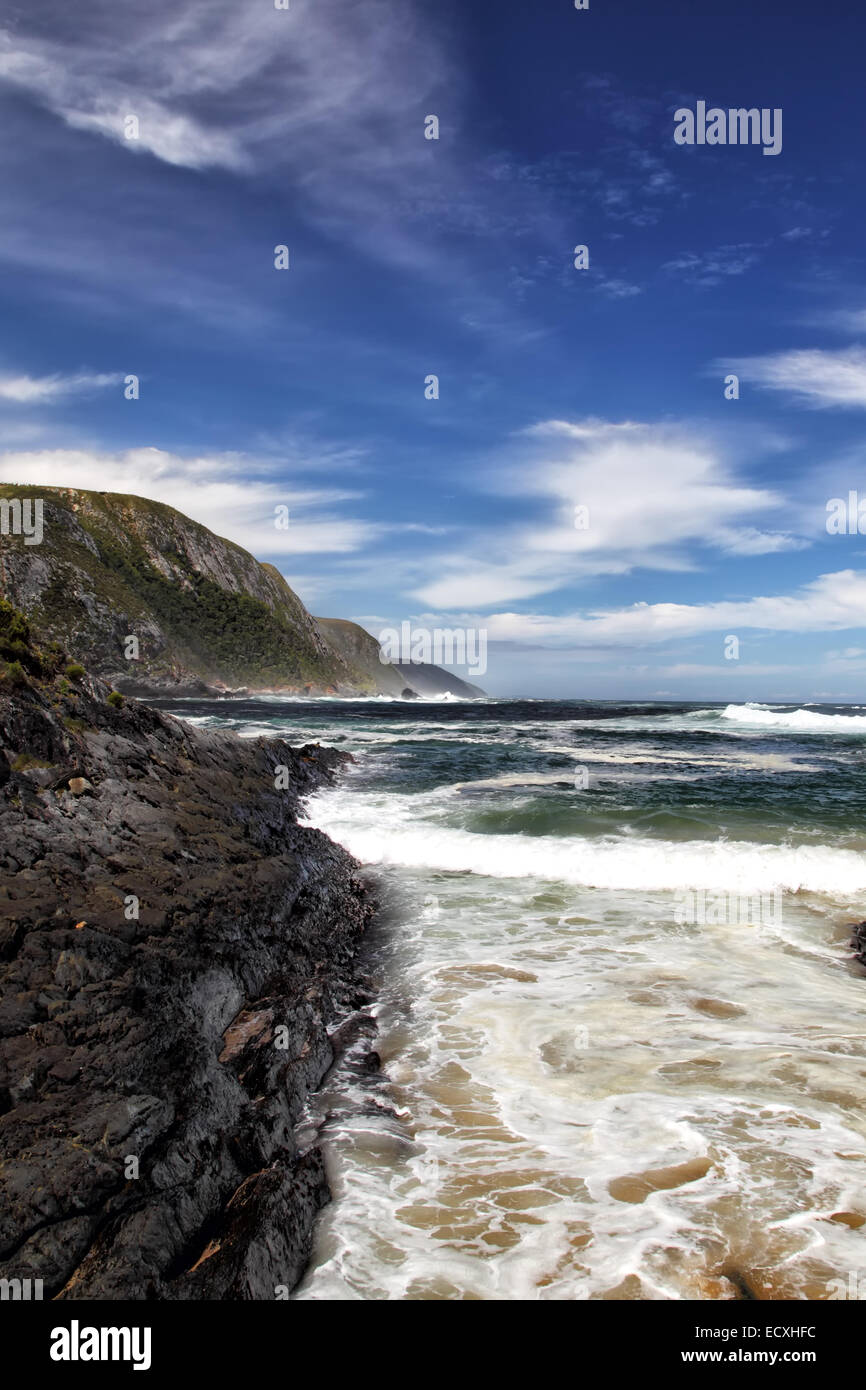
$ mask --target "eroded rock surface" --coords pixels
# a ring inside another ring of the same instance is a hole
[[[320,833],[295,823],[299,797],[333,774],[345,754],[204,732],[130,700],[118,709],[106,703],[108,687],[84,677],[70,686],[55,674],[0,695],[0,1277],[42,1278],[47,1298],[275,1298],[297,1281],[307,1260],[313,1219],[328,1194],[319,1151],[298,1152],[292,1126],[334,1058],[328,1027],[370,1001],[357,962],[372,909],[353,860]],[[288,767],[288,790],[275,789],[276,767]]]

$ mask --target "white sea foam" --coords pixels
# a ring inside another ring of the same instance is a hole
[[[463,1297],[572,1300],[593,1297],[726,1298],[734,1292],[722,1279],[706,1284],[708,1242],[747,1271],[767,1272],[788,1298],[805,1297],[811,1249],[828,1271],[864,1268],[864,1256],[846,1229],[827,1219],[833,1211],[860,1210],[864,1143],[855,1097],[864,1095],[861,983],[825,959],[784,948],[779,941],[731,927],[684,937],[664,929],[665,908],[650,895],[586,892],[558,913],[534,905],[538,885],[487,881],[475,895],[461,878],[399,870],[396,880],[432,903],[401,925],[396,987],[413,1001],[407,1018],[389,1002],[380,1021],[389,1095],[407,1124],[401,1148],[368,1117],[363,1135],[345,1121],[326,1142],[335,1200],[322,1217],[313,1265],[298,1296],[302,1299]],[[686,1179],[641,1201],[617,1195],[614,1179],[684,1163],[698,1166]]]
[[[613,721],[445,722],[446,710],[391,721],[386,712],[366,720],[303,713],[297,723],[277,717],[272,730],[296,743],[311,738],[357,749],[358,761],[342,784],[312,796],[307,817],[368,864],[399,919],[390,922],[379,1002],[380,1107],[370,1105],[370,1084],[342,1076],[311,1101],[322,1135],[334,1201],[320,1215],[314,1258],[298,1299],[425,1299],[730,1298],[735,1292],[719,1271],[729,1264],[782,1299],[824,1298],[831,1275],[866,1270],[861,1236],[831,1216],[863,1210],[866,1092],[863,982],[847,958],[847,927],[862,915],[866,856],[854,853],[854,807],[848,833],[806,823],[796,786],[789,804],[799,843],[765,844],[767,827],[737,815],[741,839],[652,839],[637,797],[614,835],[479,834],[478,810],[501,809],[509,789],[518,826],[524,804],[586,764],[591,779],[757,773],[784,774],[834,767],[831,739],[808,764],[791,725],[765,726],[779,709],[734,706],[742,715],[724,718],[721,709]],[[751,929],[729,915],[693,928],[676,915],[680,890],[726,894],[783,892],[781,918]],[[629,1193],[637,1175],[674,1168],[665,1183]],[[723,800],[716,782],[719,833],[737,792]],[[693,814],[671,788],[670,813]],[[638,738],[610,739],[616,728],[641,730]],[[577,793],[561,793],[568,824]],[[568,754],[560,771],[551,768],[550,753]],[[676,728],[715,736],[680,740]],[[420,780],[389,786],[417,768]],[[436,766],[440,784],[422,792]]]
[[[571,837],[481,834],[424,819],[424,812],[432,809],[430,799],[346,792],[332,789],[319,794],[309,807],[309,819],[363,862],[473,874],[500,879],[534,878],[590,887],[632,890],[667,891],[690,888],[747,893],[767,892],[777,889],[850,897],[866,891],[866,856],[852,850],[814,845],[773,845],[721,840],[672,841],[636,836]]]
[[[722,718],[744,724],[807,733],[837,732],[847,734],[866,734],[866,715],[825,714],[806,709],[786,710],[774,710],[754,705],[743,706],[730,704],[722,712]]]

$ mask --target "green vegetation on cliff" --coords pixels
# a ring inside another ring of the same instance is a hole
[[[228,688],[241,686],[301,689],[374,689],[367,674],[356,670],[328,645],[315,623],[278,571],[163,504],[132,496],[65,489],[0,485],[0,497],[42,497],[44,504],[44,537],[40,545],[25,545],[23,537],[3,536],[0,540],[0,587],[27,616],[40,641],[57,641],[91,672],[131,686],[184,686],[199,680]],[[138,638],[138,658],[129,659],[127,638]]]
[[[29,624],[25,616],[4,598],[0,597],[0,668],[0,674],[17,681],[19,670],[23,679],[25,670],[38,677],[42,672],[42,657],[33,647]],[[9,676],[10,668],[16,668],[13,678]]]
[[[384,694],[400,697],[408,688],[423,697],[450,691],[472,697],[478,689],[433,666],[387,665],[379,661],[379,643],[359,625],[341,619],[313,618],[277,569],[167,505],[133,495],[0,483],[0,499],[42,500],[42,540],[28,545],[26,536],[0,534],[0,591],[24,615],[41,650],[67,653],[72,663],[65,675],[74,682],[79,667],[126,693],[170,692],[203,693],[203,687],[353,695]],[[12,620],[0,617],[0,674],[10,684],[27,680],[26,642]]]

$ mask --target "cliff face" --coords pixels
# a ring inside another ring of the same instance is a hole
[[[377,640],[353,622],[313,618],[277,570],[168,506],[135,496],[43,487],[36,489],[0,484],[0,506],[19,506],[37,494],[43,503],[42,540],[33,545],[10,524],[0,539],[0,592],[27,616],[39,641],[57,641],[91,672],[129,694],[200,694],[243,688],[299,694],[400,695],[407,688],[418,694],[432,693],[428,675],[435,671],[455,693],[480,693],[435,667],[390,667],[379,662]],[[129,655],[128,637],[137,639],[137,657]]]
[[[298,797],[330,776],[346,755],[272,741],[203,734],[134,701],[107,703],[108,687],[81,674],[63,679],[64,655],[36,652],[19,617],[0,604],[0,1190],[0,1278],[42,1278],[46,1298],[269,1298],[284,1296],[305,1267],[314,1216],[328,1194],[318,1149],[299,1153],[293,1130],[306,1098],[335,1060],[334,1020],[366,1026],[369,995],[357,964],[371,910],[353,860],[321,834],[296,824]]]
[[[399,698],[408,684],[394,665],[383,663],[379,660],[379,644],[373,636],[357,624],[346,620],[316,617],[315,621],[319,630],[331,649],[338,653],[343,661],[358,674],[358,679],[365,681],[368,686],[380,693]]]
[[[435,698],[447,692],[458,698],[471,699],[485,696],[483,690],[448,671],[430,663],[392,662],[384,665],[379,658],[379,643],[359,625],[343,620],[318,617],[315,621],[330,647],[339,653],[346,662],[361,675],[377,686],[380,692],[399,697],[407,692],[418,698]]]
[[[252,555],[165,505],[134,496],[39,487],[44,506],[42,541],[31,545],[23,535],[4,534],[0,554],[0,586],[6,597],[27,614],[39,641],[57,640],[89,670],[127,691],[252,687],[292,691],[371,692],[379,688],[331,648],[300,600],[273,566],[257,562]],[[33,497],[34,489],[1,485],[0,497],[12,501]],[[138,660],[125,656],[129,635],[138,638]]]

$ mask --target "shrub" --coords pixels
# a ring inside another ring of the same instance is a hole
[[[32,674],[38,676],[42,673],[42,663],[40,655],[32,643],[29,625],[24,615],[5,599],[0,598],[0,658],[4,659],[12,665],[25,668]]]
[[[27,684],[27,675],[22,665],[18,660],[14,660],[6,665],[4,673],[4,680],[14,688],[19,688]]]
[[[115,690],[112,690],[107,697],[107,703],[113,707],[118,709],[122,707],[124,703],[124,698],[123,694]]]
[[[73,663],[66,667],[65,675],[69,678],[75,680],[79,679],[86,674],[84,667],[77,663]]]

